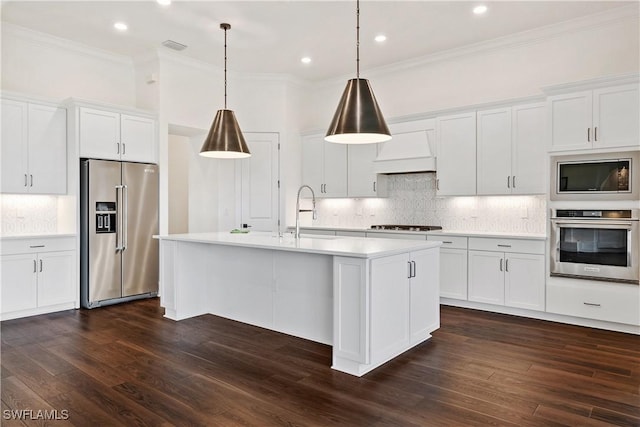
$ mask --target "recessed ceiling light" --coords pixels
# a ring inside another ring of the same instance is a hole
[[[171,0],[156,0],[158,4],[162,5],[163,6],[167,6],[171,4]]]
[[[305,64],[307,64],[311,63],[311,58],[309,57],[303,57],[302,59],[301,57],[301,62]]]
[[[481,15],[487,12],[488,9],[487,6],[483,5],[479,5],[475,7],[474,6],[473,13],[477,15]]]
[[[376,36],[375,36],[374,40],[377,42],[382,42],[386,41],[387,37],[385,35],[381,34]]]
[[[128,28],[127,24],[123,22],[118,22],[114,23],[114,28],[120,31],[126,31]]]

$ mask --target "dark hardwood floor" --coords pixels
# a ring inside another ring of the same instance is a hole
[[[484,425],[539,426],[640,426],[640,337],[636,336],[443,306],[441,326],[432,339],[359,379],[330,369],[330,347],[209,315],[177,322],[164,319],[156,299],[91,310],[78,310],[3,322],[1,326],[2,425],[73,425],[77,426],[144,425],[270,426],[275,425],[323,426],[461,426]],[[41,419],[52,414],[60,419],[51,421]]]

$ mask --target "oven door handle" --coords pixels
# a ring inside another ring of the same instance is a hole
[[[618,222],[618,221],[613,222],[606,220],[602,221],[598,220],[590,220],[578,222],[570,221],[560,221],[552,220],[552,225],[561,226],[568,228],[597,228],[618,229],[622,227],[631,230],[633,226],[638,224],[636,221],[635,225],[633,222],[625,221]]]

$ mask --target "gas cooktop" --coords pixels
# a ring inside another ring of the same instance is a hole
[[[373,225],[369,228],[376,230],[387,230],[408,231],[427,231],[440,230],[443,228],[440,226],[418,225],[390,225],[387,224],[383,225]]]

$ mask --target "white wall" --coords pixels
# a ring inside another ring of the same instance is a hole
[[[24,94],[47,97],[60,100],[72,97],[135,107],[134,70],[132,61],[128,58],[96,50],[77,43],[53,37],[14,26],[3,22],[1,30],[2,90],[19,92]]]
[[[458,52],[448,52],[408,64],[379,70],[361,70],[361,77],[369,79],[384,115],[387,119],[402,116],[515,98],[542,94],[541,87],[598,77],[639,71],[639,20],[636,6],[635,15],[619,18],[577,21],[569,27],[574,28],[571,32],[558,34],[551,30],[532,32],[517,43],[488,43]],[[331,119],[347,80],[356,76],[346,76],[342,79],[337,79],[316,85],[308,93],[301,125],[304,130],[325,129]]]
[[[181,136],[169,135],[168,139],[169,143],[168,151],[169,155],[168,176],[168,196],[169,202],[168,206],[169,210],[168,215],[168,232],[172,234],[179,233],[185,233],[189,231],[189,155],[191,150],[191,146],[189,138]]]

